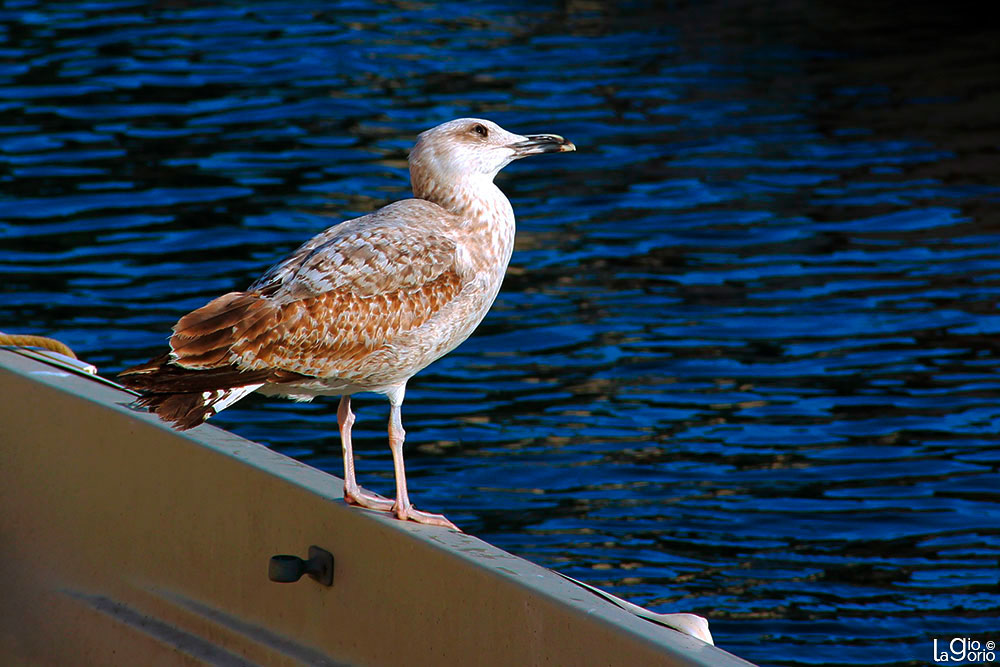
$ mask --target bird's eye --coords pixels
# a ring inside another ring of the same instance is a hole
[[[484,138],[488,136],[488,131],[486,127],[481,124],[475,124],[472,129],[475,133]]]

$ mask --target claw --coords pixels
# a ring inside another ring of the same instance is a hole
[[[385,498],[377,494],[370,492],[366,492],[359,487],[354,490],[350,490],[345,484],[344,491],[344,498],[346,503],[369,509],[386,512],[392,511],[394,506],[394,501]]]
[[[445,517],[443,515],[420,511],[411,505],[404,508],[399,507],[398,504],[394,504],[392,510],[398,519],[412,521],[423,524],[438,526],[453,530],[457,532],[463,532],[458,527]]]

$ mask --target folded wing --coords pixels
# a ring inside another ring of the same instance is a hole
[[[215,392],[252,387],[247,393],[265,384],[298,382],[306,378],[343,378],[349,381],[363,360],[429,320],[459,294],[464,284],[455,244],[443,231],[451,214],[428,202],[408,200],[382,208],[377,213],[343,223],[317,236],[267,272],[246,291],[226,294],[181,318],[174,327],[168,354],[122,372],[122,383],[147,394],[139,401],[156,410],[156,401],[147,395],[188,394],[184,402],[207,414],[193,425],[216,413],[207,402],[224,407],[239,399],[230,394],[215,396]],[[184,412],[175,405],[173,412]]]

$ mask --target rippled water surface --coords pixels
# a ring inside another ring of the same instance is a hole
[[[933,638],[999,639],[1000,431],[1000,39],[974,14],[911,4],[840,10],[818,3],[623,5],[619,3],[301,3],[4,3],[0,15],[0,330],[58,336],[108,375],[159,352],[175,319],[220,293],[244,287],[281,255],[326,226],[408,195],[405,155],[417,132],[455,116],[486,116],[517,132],[556,132],[575,140],[579,153],[535,158],[510,166],[498,179],[519,216],[518,248],[498,302],[474,338],[412,380],[404,408],[412,492],[419,507],[444,512],[471,534],[659,611],[692,611],[708,616],[719,646],[760,664],[895,665],[930,663]],[[304,405],[253,396],[217,417],[214,423],[340,475],[334,398]],[[393,493],[384,399],[357,399],[360,480],[375,491]]]

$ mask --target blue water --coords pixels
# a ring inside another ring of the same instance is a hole
[[[977,13],[919,4],[838,7],[813,3],[570,4],[303,2],[291,3],[6,2],[0,15],[0,330],[57,336],[108,375],[162,351],[170,326],[185,312],[226,291],[242,288],[311,233],[409,194],[405,158],[416,132],[456,116],[485,116],[516,132],[559,132],[576,142],[579,153],[524,160],[499,177],[519,217],[518,243],[510,273],[495,307],[474,337],[411,381],[404,408],[412,495],[420,508],[443,512],[473,535],[656,610],[705,614],[721,647],[764,665],[911,665],[931,662],[933,638],[1000,639],[1000,126],[996,124],[1000,41]],[[334,399],[304,405],[253,396],[215,418],[216,424],[340,475]],[[356,399],[359,478],[368,488],[393,493],[383,399]]]

